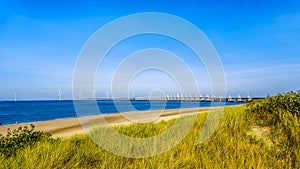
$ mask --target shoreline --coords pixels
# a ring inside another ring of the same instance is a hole
[[[98,122],[101,116],[111,125],[119,125],[132,124],[137,122],[140,123],[157,122],[170,120],[178,117],[182,115],[189,115],[221,108],[224,108],[228,106],[217,106],[215,107],[208,107],[186,108],[176,109],[158,110],[154,110],[134,112],[129,112],[108,114],[104,114],[80,117],[51,120],[35,122],[5,125],[6,126],[0,126],[0,134],[6,135],[8,127],[12,130],[16,129],[21,126],[30,126],[32,123],[35,127],[34,131],[42,131],[51,133],[53,137],[70,137],[75,135],[86,134],[86,129],[88,130],[92,128],[96,125],[105,125]],[[81,125],[83,122],[85,126],[85,130]],[[180,109],[181,113],[179,114]]]
[[[0,108],[3,108],[0,114],[0,126],[5,126],[15,124],[25,124],[35,122],[39,122],[51,120],[58,120],[70,118],[75,118],[85,116],[91,116],[100,114],[96,109],[90,111],[88,107],[84,107],[84,111],[88,111],[90,112],[83,112],[80,114],[77,113],[73,102],[67,101],[56,101],[52,102],[42,101],[40,103],[28,101],[30,102],[26,103],[21,102],[6,103],[0,104]],[[189,103],[182,103],[170,102],[166,103],[162,102],[158,102],[154,105],[153,109],[157,110],[172,109],[185,108],[206,107],[225,106],[245,104],[246,103],[233,103],[229,102],[217,103]],[[128,103],[120,101],[120,103],[114,103],[109,102],[97,103],[99,108],[101,106],[101,114],[112,114],[116,113],[127,112],[136,112],[136,110],[131,108],[126,105],[123,106],[123,103],[129,104]],[[144,102],[137,101],[130,103],[139,110],[137,111],[148,111],[152,103]],[[114,106],[115,104],[119,105],[120,104],[122,109],[119,110],[118,108]],[[90,104],[88,103],[83,103],[84,106]],[[161,107],[156,107],[159,106],[161,105]]]

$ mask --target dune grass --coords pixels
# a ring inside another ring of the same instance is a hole
[[[237,106],[225,108],[224,114],[216,132],[204,143],[199,143],[199,138],[207,113],[198,114],[197,119],[195,124],[187,136],[180,143],[170,150],[162,154],[153,157],[145,158],[127,158],[112,154],[97,145],[86,135],[75,136],[69,139],[45,140],[37,142],[36,144],[17,151],[16,155],[8,157],[0,153],[0,167],[3,168],[300,168],[299,155],[299,134],[299,120],[296,115],[285,113],[281,115],[283,120],[274,125],[258,123],[258,116],[254,111],[258,104],[262,102],[255,102],[248,106]],[[139,124],[135,124],[127,126],[118,126],[114,128],[121,133],[129,136],[143,138],[156,135],[166,130],[169,126],[173,124],[174,120],[157,123]],[[263,126],[267,126],[272,133],[267,137],[273,142],[272,146],[254,135],[249,133],[254,125]]]
[[[253,123],[260,126],[267,126],[271,132],[267,136],[272,144],[273,155],[279,160],[282,168],[300,168],[300,92],[290,92],[286,94],[278,94],[277,96],[271,97],[251,103],[247,105],[247,112],[252,115],[253,119]]]

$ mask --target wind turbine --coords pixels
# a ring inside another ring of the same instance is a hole
[[[18,91],[14,90],[14,100],[16,103],[17,99],[17,92]]]
[[[80,90],[79,94],[79,98],[77,99],[82,100],[82,92]]]
[[[108,91],[107,90],[106,95],[108,101],[110,99],[110,95],[111,93],[111,100],[112,98],[112,93]]]
[[[96,91],[94,90],[91,91],[92,97],[91,99],[93,100],[96,100]]]
[[[58,96],[60,101],[62,100],[62,97],[63,93],[59,88],[58,92]]]

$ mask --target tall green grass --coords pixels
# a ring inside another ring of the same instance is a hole
[[[187,136],[180,143],[170,150],[162,154],[153,157],[145,158],[127,158],[112,154],[103,149],[96,144],[86,135],[75,136],[68,139],[60,139],[53,141],[43,141],[19,150],[14,156],[8,157],[0,153],[0,164],[1,168],[295,168],[299,167],[299,119],[294,115],[290,113],[283,113],[281,121],[272,126],[268,123],[257,122],[259,116],[254,108],[262,102],[252,102],[248,107],[244,106],[232,107],[225,108],[224,114],[215,133],[204,143],[199,143],[199,138],[207,113],[197,114],[197,119],[195,124]],[[168,129],[168,127],[174,123],[174,120],[159,123],[135,124],[127,126],[119,126],[115,127],[116,130],[126,135],[134,137],[145,138],[159,134]],[[270,136],[275,146],[270,145],[253,135],[249,134],[253,125],[268,126],[273,134]]]

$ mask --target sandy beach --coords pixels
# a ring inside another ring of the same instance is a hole
[[[55,137],[70,137],[77,134],[84,134],[85,130],[82,128],[81,123],[85,123],[85,126],[90,126],[90,128],[95,127],[96,124],[99,125],[99,119],[102,115],[106,121],[111,125],[118,125],[131,124],[137,122],[141,123],[154,122],[158,122],[164,120],[166,121],[183,115],[189,115],[201,112],[204,112],[221,107],[202,107],[200,108],[187,108],[181,109],[181,113],[179,115],[180,109],[159,110],[155,110],[136,112],[132,112],[109,114],[104,114],[100,115],[88,116],[76,118],[69,118],[57,120],[53,120],[37,122],[26,123],[20,124],[15,124],[0,126],[0,134],[5,135],[8,128],[12,129],[16,129],[20,126],[28,126],[32,123],[35,127],[35,130],[49,132]]]

